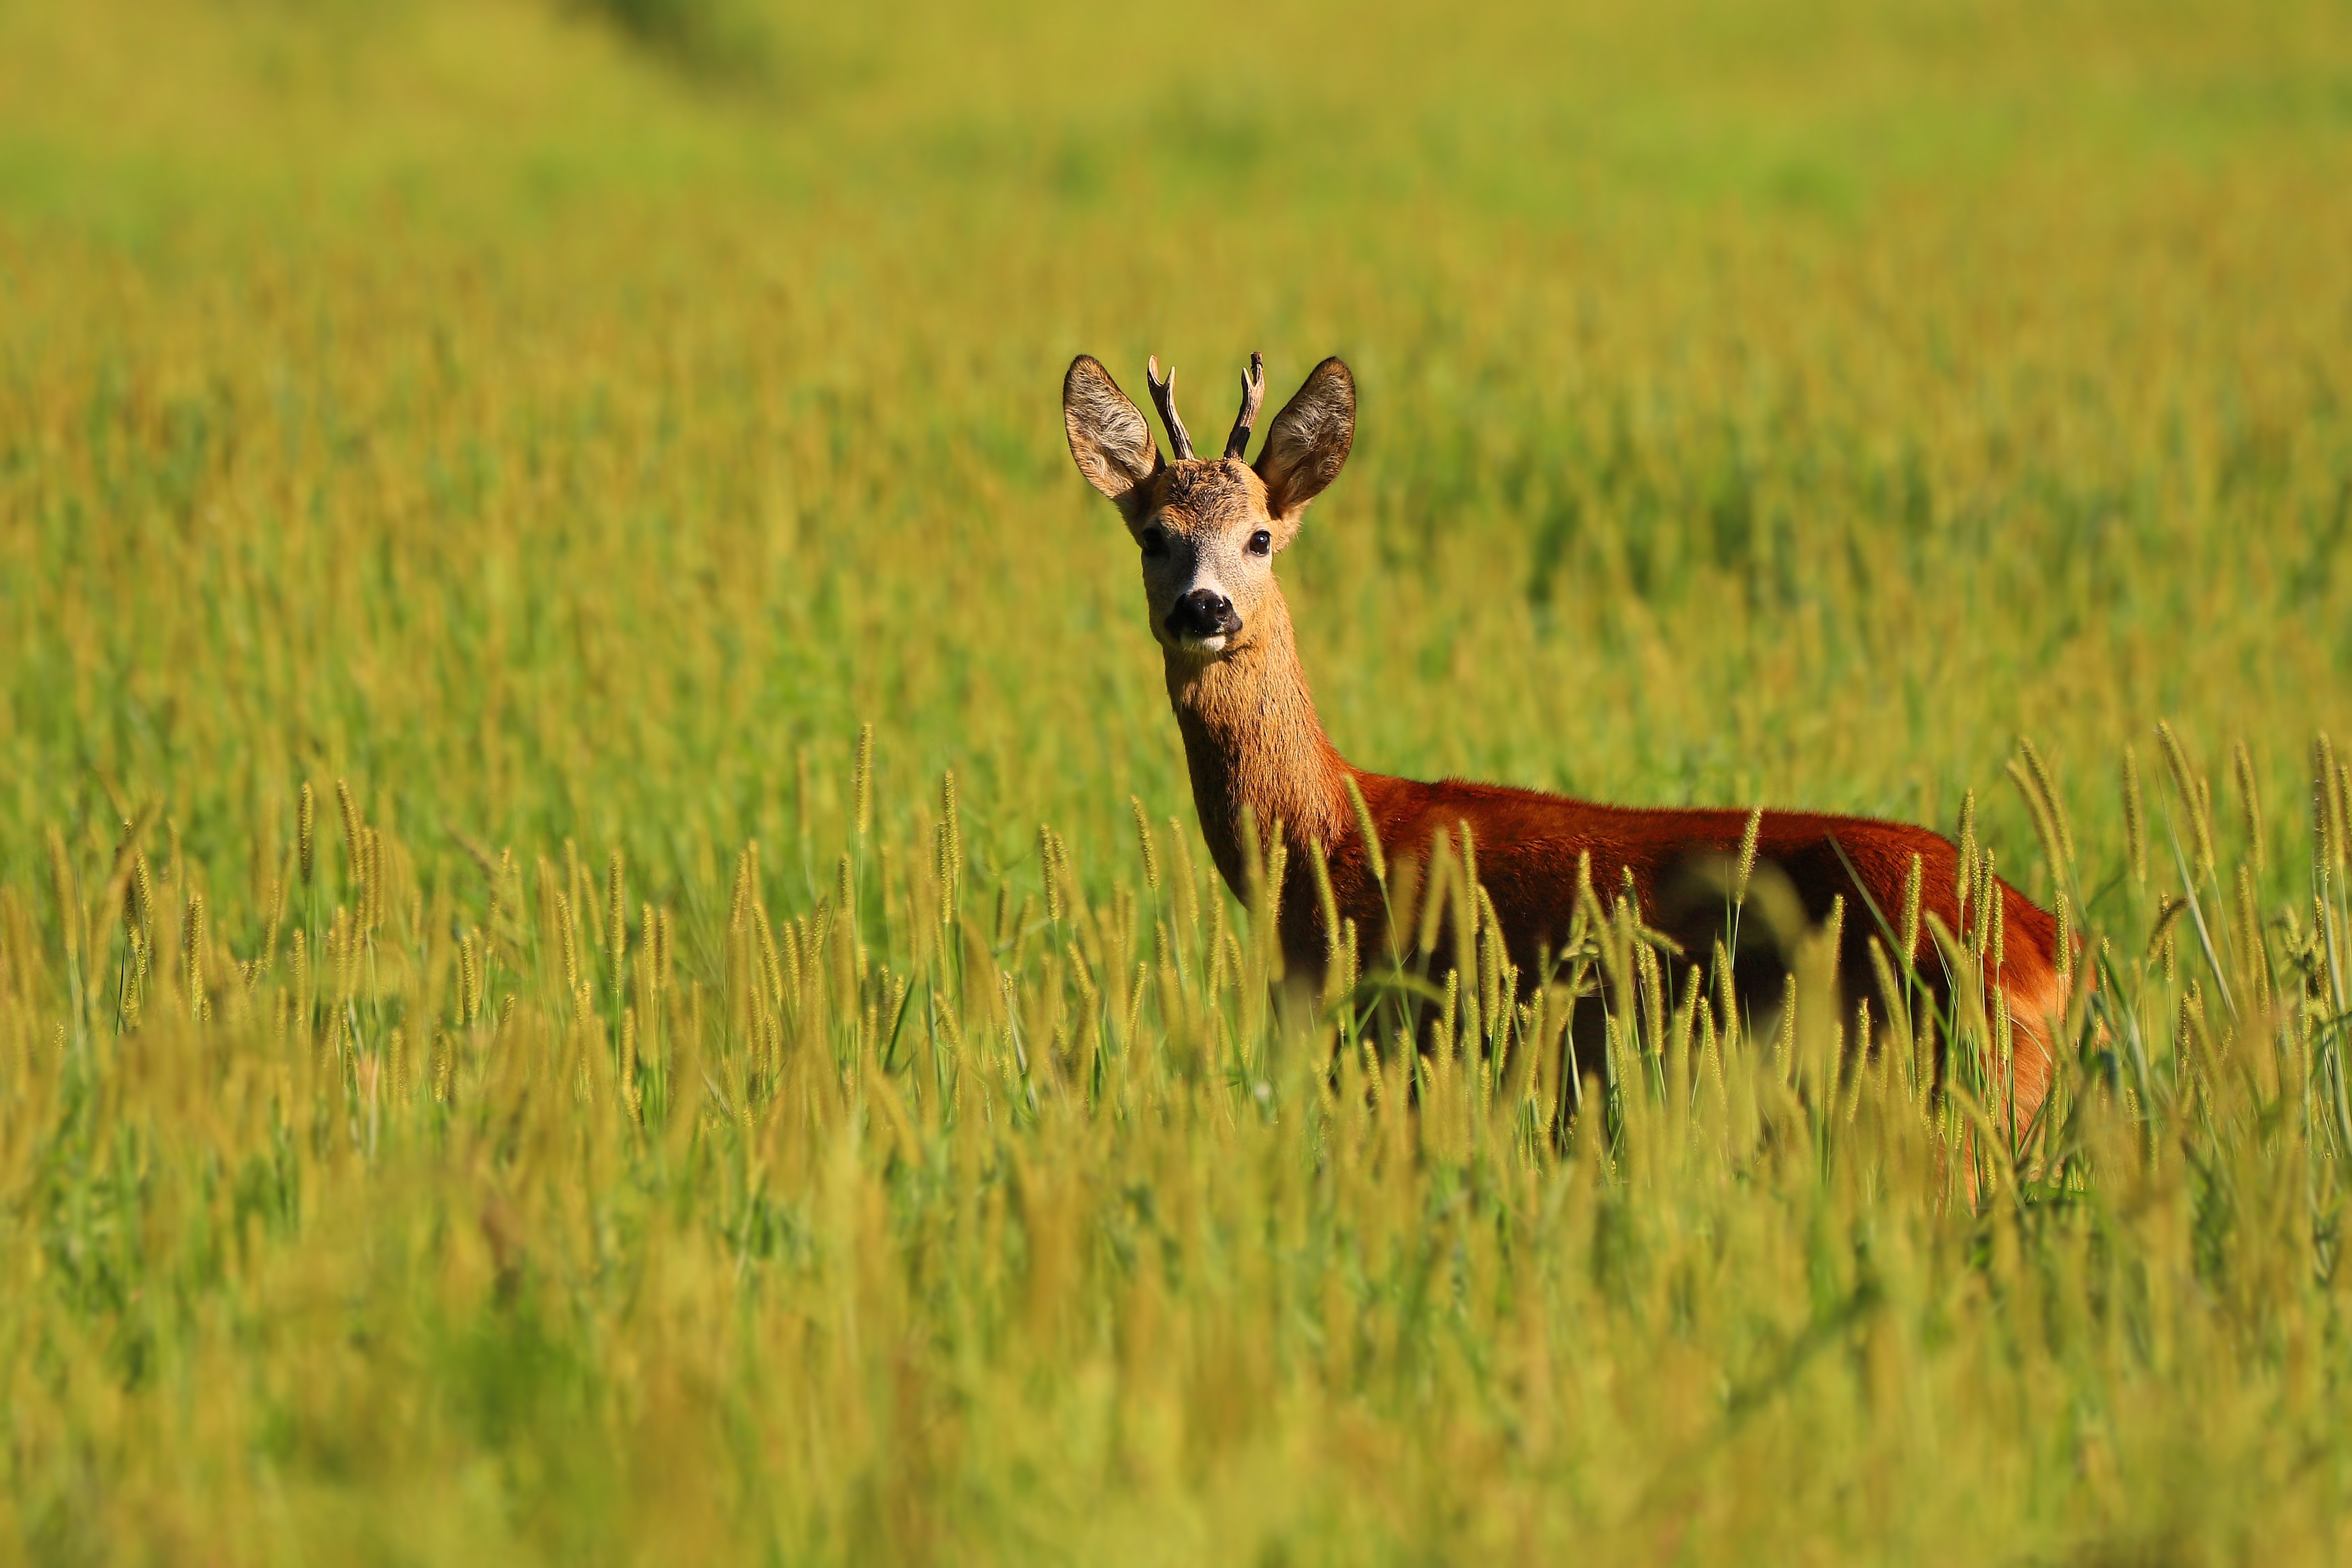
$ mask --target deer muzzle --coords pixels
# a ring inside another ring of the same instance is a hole
[[[1172,636],[1183,642],[1202,643],[1232,635],[1241,630],[1242,621],[1226,596],[1212,589],[1193,589],[1180,598],[1165,618],[1166,628]]]

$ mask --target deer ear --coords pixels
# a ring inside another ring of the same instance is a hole
[[[1349,368],[1335,355],[1318,365],[1272,423],[1255,467],[1267,490],[1269,512],[1277,519],[1295,524],[1307,505],[1337,476],[1351,448],[1355,413],[1355,390]]]
[[[1092,486],[1130,517],[1140,508],[1148,483],[1161,464],[1150,427],[1132,402],[1122,392],[1105,367],[1092,356],[1081,354],[1073,361],[1064,379],[1064,409],[1066,436],[1076,466]]]

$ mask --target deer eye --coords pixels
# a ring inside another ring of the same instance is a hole
[[[1250,553],[1261,556],[1270,555],[1271,549],[1271,538],[1268,530],[1261,529],[1253,533],[1247,543],[1247,549]]]
[[[1164,556],[1167,552],[1167,540],[1165,533],[1158,527],[1145,528],[1141,536],[1141,546],[1144,556],[1155,558]]]

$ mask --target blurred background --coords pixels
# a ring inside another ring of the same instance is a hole
[[[2284,791],[2314,727],[2352,728],[2352,16],[2337,5],[1666,0],[1663,5],[799,5],[770,0],[89,0],[0,9],[0,861],[28,871],[52,822],[102,855],[140,801],[154,800],[205,874],[263,890],[300,779],[345,776],[421,855],[575,837],[677,878],[742,840],[832,842],[856,725],[877,725],[885,815],[911,813],[953,767],[982,865],[1018,861],[1042,818],[1107,846],[1137,793],[1156,815],[1192,813],[1128,541],[1064,451],[1058,376],[1085,350],[1138,390],[1146,352],[1172,363],[1194,428],[1223,427],[1248,351],[1264,350],[1277,399],[1324,353],[1346,355],[1362,388],[1357,453],[1282,565],[1327,725],[1353,760],[1388,772],[1474,774],[1633,800],[1811,803],[1939,824],[2032,734],[2084,812],[2115,814],[2114,758],[2163,715],[2210,757],[2240,737]],[[2032,841],[2003,790],[1988,830],[2022,862]]]

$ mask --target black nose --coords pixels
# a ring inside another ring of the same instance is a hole
[[[1211,590],[1194,590],[1179,600],[1165,620],[1171,632],[1181,637],[1204,638],[1235,632],[1242,624],[1228,598]]]

